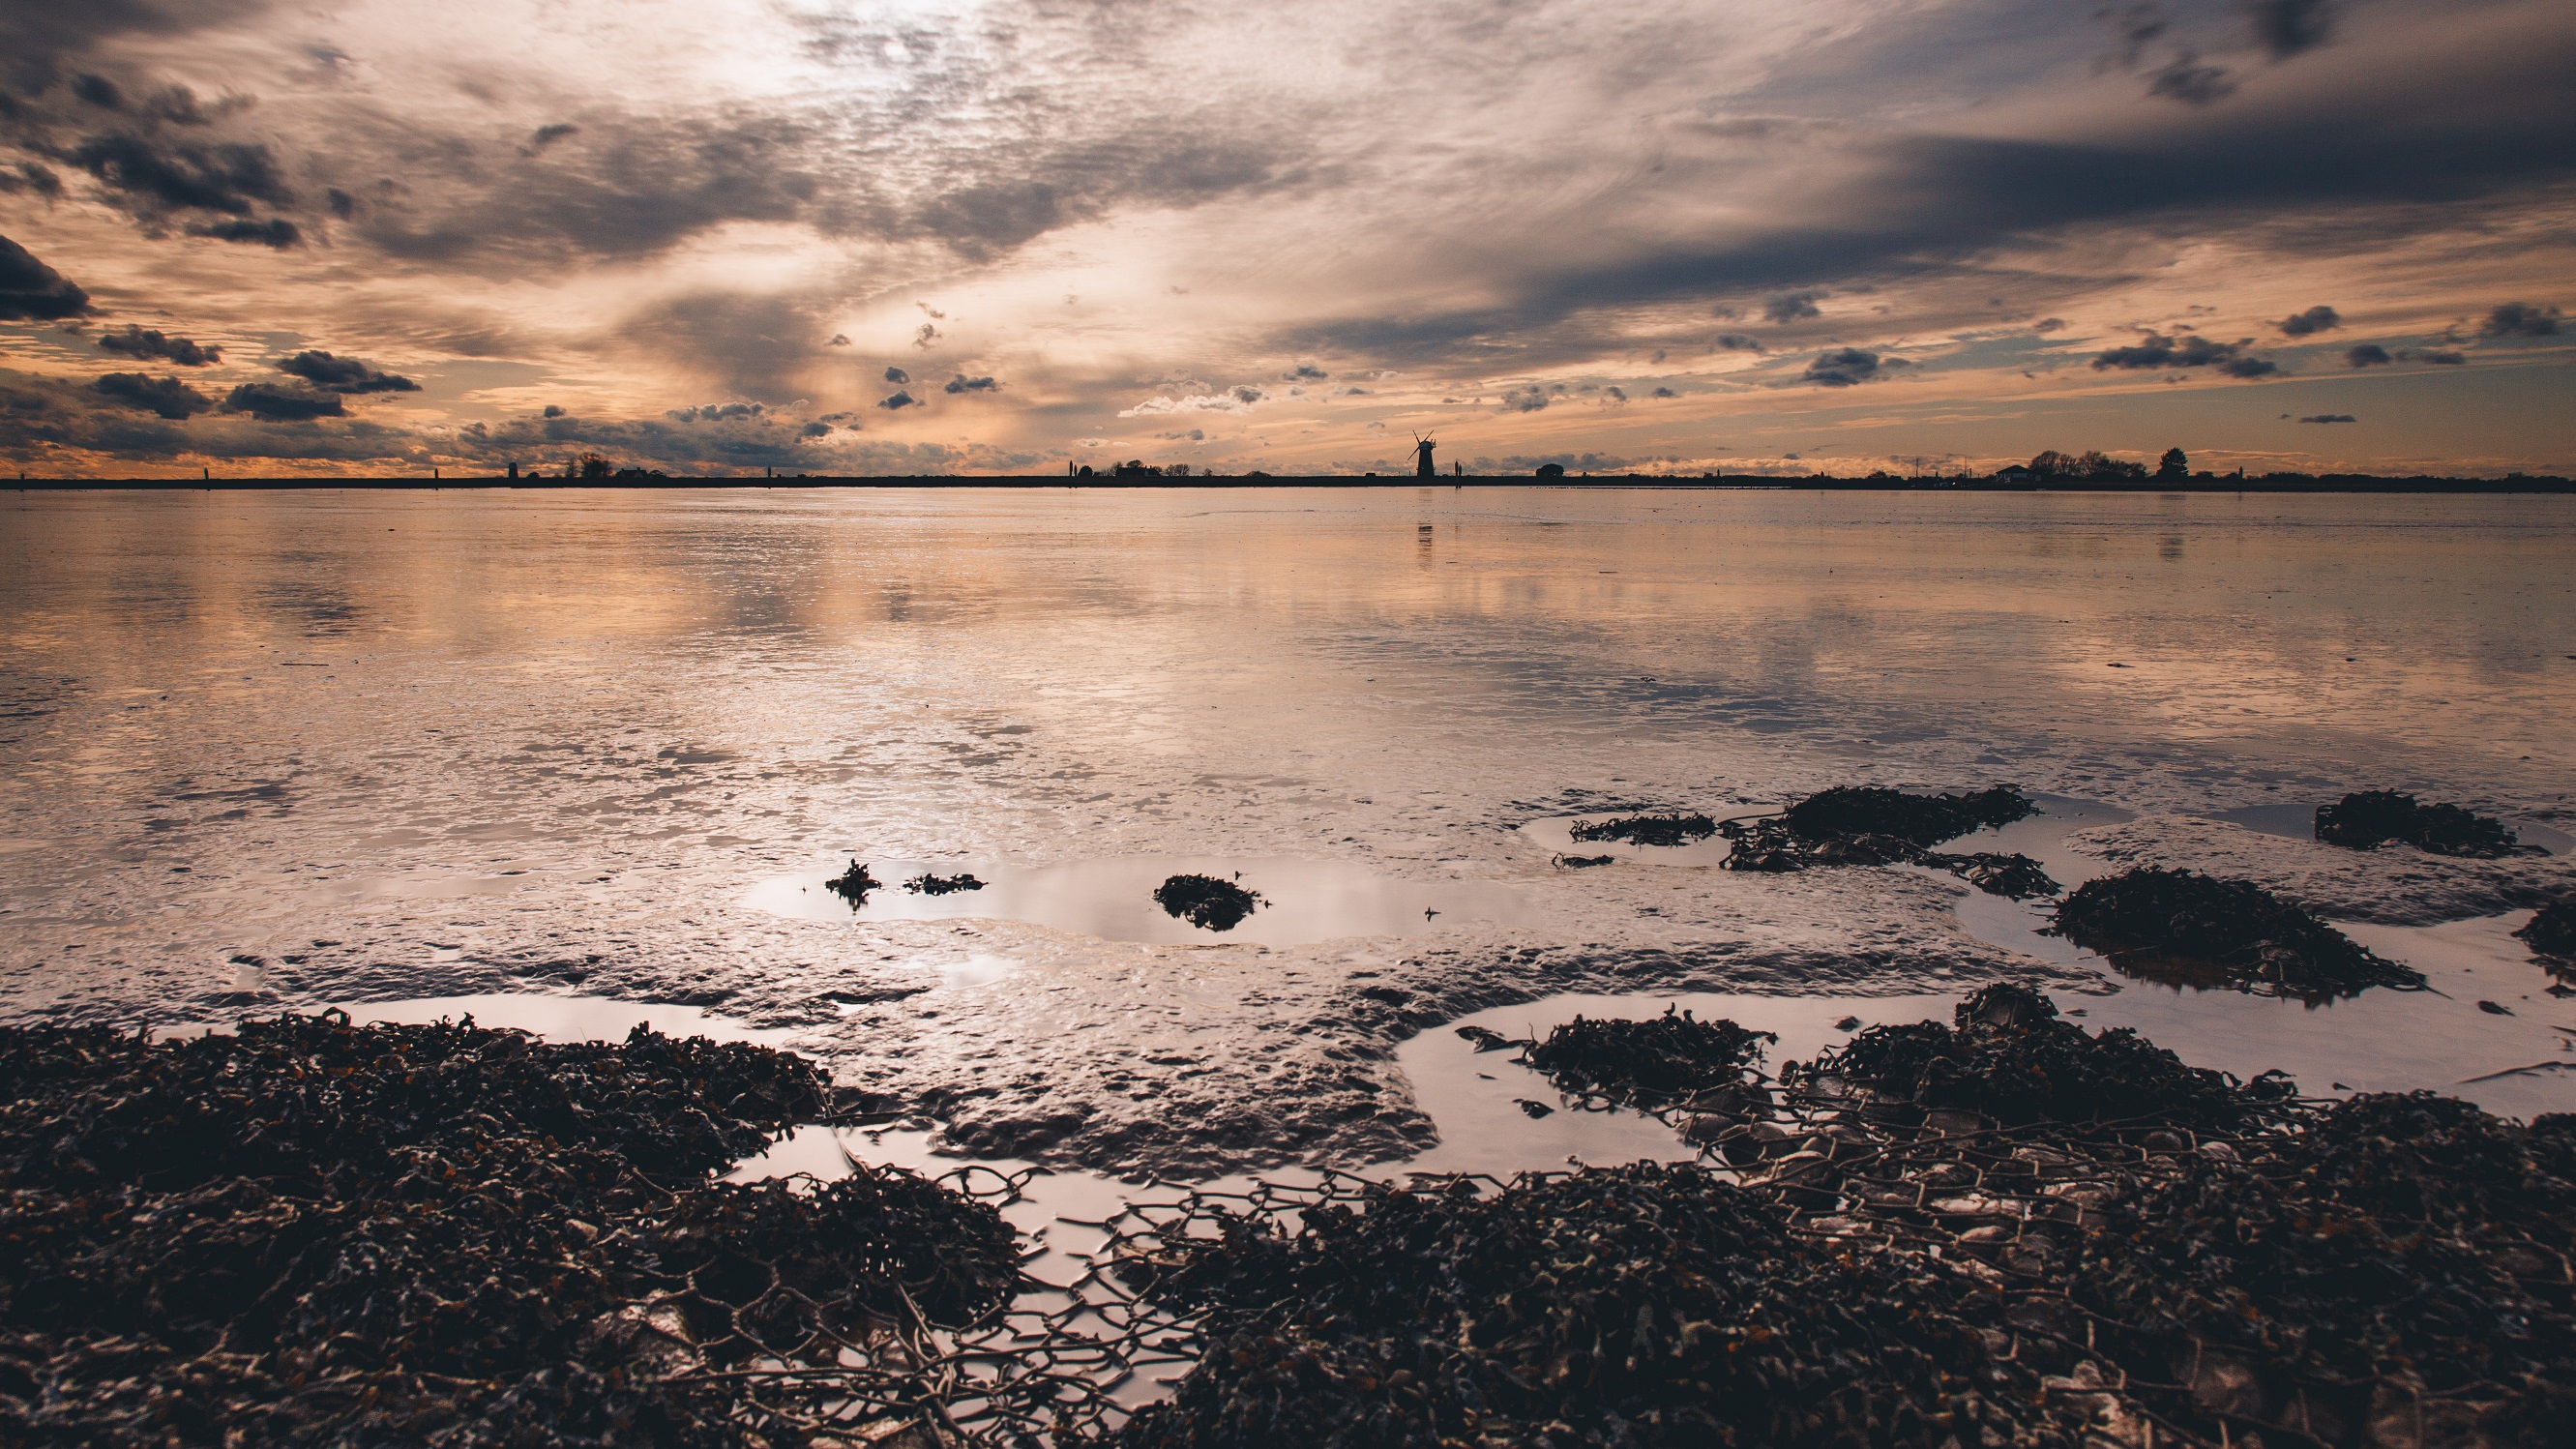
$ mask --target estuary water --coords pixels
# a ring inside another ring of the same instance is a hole
[[[2243,1071],[2295,1019],[2304,1086],[2441,1087],[2512,1066],[2497,1111],[2576,1108],[2576,1072],[2550,1067],[2576,1015],[2507,935],[2535,891],[2567,893],[2563,856],[2491,869],[2390,850],[2360,857],[2265,828],[2353,788],[2401,788],[2501,815],[2563,848],[2576,805],[2576,498],[1866,493],[1579,488],[873,490],[10,492],[0,507],[0,1016],[193,1024],[286,1007],[523,995],[690,1006],[823,1057],[846,1079],[923,1096],[946,1149],[1188,1173],[1283,1161],[1405,1160],[1445,1145],[1401,1043],[1512,1003],[1685,992],[1944,1000],[1999,974],[2027,974],[2100,1021],[2134,1020],[2186,1057]],[[2324,1008],[2126,980],[1944,877],[1897,868],[1736,877],[1703,861],[1564,870],[1547,822],[1633,807],[1737,814],[1839,782],[1947,789],[2007,783],[2101,810],[2050,848],[2255,874],[2361,931],[2394,932],[2479,990]],[[1158,921],[1146,893],[1165,868],[1240,878],[1266,905],[1230,933]],[[991,890],[842,910],[818,885],[856,860],[908,875],[977,874]]]

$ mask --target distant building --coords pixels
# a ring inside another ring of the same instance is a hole
[[[2020,483],[2034,481],[2040,476],[2027,466],[2015,463],[2006,465],[1995,472],[1993,476],[2000,481]]]

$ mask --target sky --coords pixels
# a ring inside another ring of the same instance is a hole
[[[1228,474],[1409,472],[1417,435],[1475,473],[1979,472],[2053,448],[2152,462],[2169,446],[2215,471],[2576,472],[2576,71],[2576,9],[2561,0],[1801,0],[1310,0],[1268,5],[1141,0],[0,0],[0,461],[33,477],[460,475],[561,468],[584,453],[674,474],[1042,474],[1130,459]]]

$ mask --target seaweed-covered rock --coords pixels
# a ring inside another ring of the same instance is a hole
[[[2541,907],[2531,920],[2512,934],[2526,943],[2535,955],[2576,962],[2576,901],[2555,901]]]
[[[2040,1449],[2077,1442],[2026,1367],[1997,1358],[1981,1330],[1999,1317],[2000,1302],[1975,1285],[1878,1256],[1838,1254],[1791,1236],[1776,1210],[1695,1165],[1639,1164],[1517,1184],[1481,1199],[1464,1182],[1435,1193],[1372,1189],[1360,1213],[1338,1205],[1309,1210],[1294,1237],[1250,1221],[1229,1221],[1220,1240],[1153,1263],[1157,1299],[1204,1316],[1209,1350],[1169,1403],[1146,1408],[1119,1437],[1135,1449],[1220,1445],[1380,1446],[1448,1444],[1878,1446],[2008,1445]]]
[[[994,1211],[907,1172],[863,1169],[826,1187],[712,1183],[707,1174],[827,1108],[823,1081],[803,1060],[761,1048],[636,1032],[623,1044],[548,1045],[467,1024],[355,1027],[338,1016],[242,1022],[238,1033],[156,1043],[97,1027],[0,1028],[0,1442],[122,1444],[437,1442],[734,1445],[801,1442],[753,1382],[712,1373],[760,1361],[822,1365],[913,1309],[956,1323],[990,1312],[1016,1282],[1015,1237]]]
[[[2310,1000],[2353,996],[2373,986],[2416,989],[2425,984],[2419,972],[2376,955],[2302,909],[2250,883],[2217,879],[2186,870],[2141,867],[2084,883],[2057,904],[2052,931],[2101,954],[2122,971],[2149,978]]]
[[[1623,841],[1645,846],[1674,847],[1709,838],[1717,832],[1717,824],[1705,814],[1641,814],[1576,825],[1569,831],[1571,840],[1582,842]]]
[[[2315,1442],[2526,1445],[2566,1443],[2566,1386],[2576,1382],[2576,1322],[2565,1283],[2576,1205],[2564,1118],[2542,1118],[2526,1129],[2488,1116],[2467,1103],[2423,1094],[2356,1097],[2331,1109],[2305,1131],[2249,1144],[2245,1152],[2188,1154],[2169,1177],[2114,1210],[2104,1231],[2084,1242],[2073,1294],[2106,1322],[2126,1325],[2118,1350],[2138,1375],[2186,1384],[2200,1408],[2246,1421],[2303,1426]],[[2404,1426],[2403,1438],[2390,1439],[2373,1420]]]
[[[1229,880],[1198,874],[1176,874],[1166,879],[1153,893],[1154,900],[1167,914],[1202,929],[1219,932],[1232,930],[1265,902],[1260,894]]]
[[[1793,1084],[1862,1086],[1879,1097],[1931,1109],[1965,1109],[2011,1124],[2151,1119],[2203,1127],[2246,1127],[2295,1097],[2295,1085],[2270,1074],[2249,1084],[2214,1069],[2191,1067],[2126,1027],[2091,1033],[2061,1017],[2053,1001],[2027,987],[1999,982],[1977,991],[1954,1009],[1954,1027],[1932,1022],[1875,1026],[1783,1073]]]
[[[1779,815],[1754,821],[1727,821],[1720,827],[1735,844],[1721,868],[1741,872],[1784,873],[1816,866],[1915,863],[1952,872],[1986,892],[2015,899],[2055,894],[2059,887],[2039,863],[2021,854],[1934,854],[1928,848],[1984,827],[2005,825],[2034,813],[2035,806],[2014,787],[2001,786],[1965,794],[1913,795],[1881,787],[1834,787],[1796,802]]]
[[[869,893],[882,887],[883,883],[872,876],[867,865],[853,860],[844,873],[824,882],[827,889],[840,896],[854,908],[865,906]]]
[[[1747,1030],[1728,1020],[1697,1021],[1690,1012],[1669,1007],[1661,1016],[1639,1020],[1578,1018],[1553,1029],[1545,1040],[1527,1044],[1521,1059],[1568,1093],[1601,1096],[1622,1104],[1651,1110],[1680,1103],[1698,1094],[1740,1082],[1744,1068],[1759,1060],[1765,1042],[1777,1043],[1777,1034]]]
[[[2391,791],[2350,792],[2337,802],[2319,807],[2314,814],[2314,835],[2319,841],[2359,849],[2372,849],[2392,841],[2407,843],[2428,853],[2469,858],[2492,859],[2518,854],[2546,854],[2537,848],[2519,845],[2518,834],[2498,821],[2448,803],[2423,804],[2410,794]]]

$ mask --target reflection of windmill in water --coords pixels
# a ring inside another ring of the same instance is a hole
[[[1436,466],[1434,460],[1434,450],[1436,446],[1436,439],[1429,435],[1415,434],[1416,472],[1419,477],[1436,477]]]

